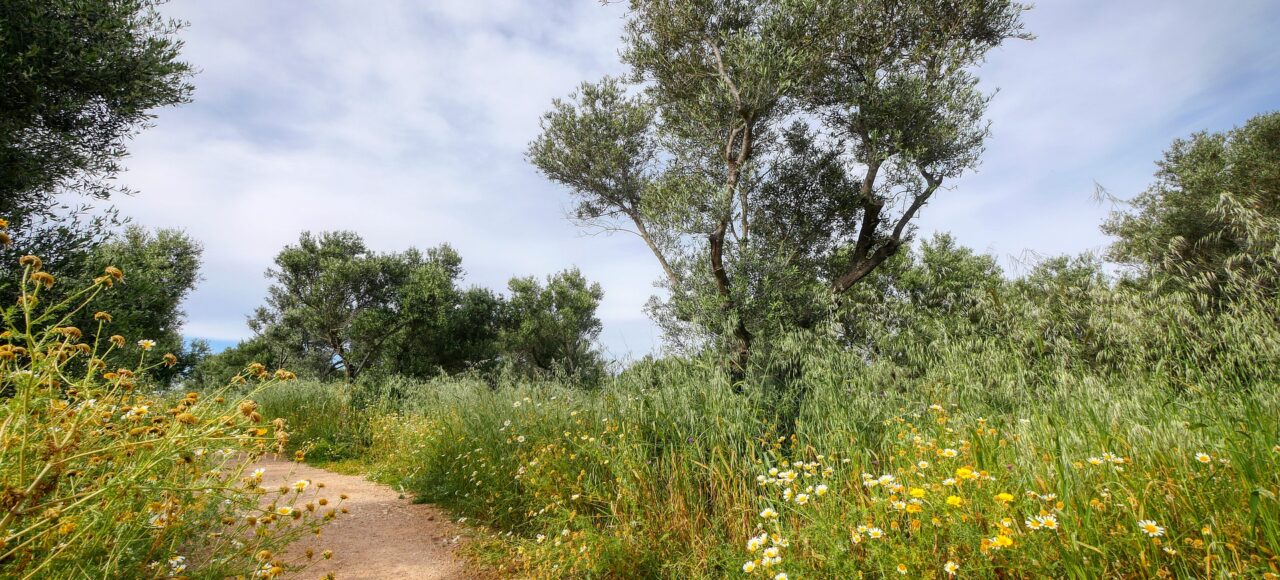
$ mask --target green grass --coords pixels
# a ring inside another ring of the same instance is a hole
[[[898,577],[899,564],[913,577],[944,577],[948,561],[965,577],[1255,577],[1276,573],[1280,536],[1280,401],[1274,377],[1278,332],[1267,308],[1242,308],[1223,317],[1197,317],[1155,302],[1107,306],[1072,322],[1094,334],[1090,341],[1044,341],[1046,321],[1027,316],[999,333],[911,343],[902,358],[870,362],[861,354],[810,336],[803,347],[785,351],[790,379],[754,382],[737,395],[712,360],[695,359],[628,372],[600,390],[586,391],[552,383],[490,385],[462,378],[397,384],[355,406],[349,387],[302,382],[263,401],[266,410],[286,413],[298,441],[374,476],[494,529],[513,567],[535,577],[718,577],[743,575],[744,563],[756,565],[754,576],[802,578]],[[864,475],[893,475],[899,488],[865,484]],[[1035,529],[1026,522],[1038,516],[1056,519],[1057,530]],[[1141,520],[1152,520],[1165,531],[1155,538],[1138,529]],[[766,567],[761,556],[772,544],[781,561]],[[885,537],[876,540],[859,527],[881,527]],[[763,532],[765,545],[749,551],[749,541]],[[791,485],[770,473],[798,472]],[[760,517],[766,507],[781,514],[777,519]]]

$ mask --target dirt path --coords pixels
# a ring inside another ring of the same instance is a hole
[[[409,579],[435,580],[477,578],[481,576],[469,571],[454,553],[462,532],[438,508],[401,499],[397,491],[357,476],[344,475],[287,461],[264,459],[255,466],[266,469],[263,481],[265,487],[290,484],[302,478],[325,484],[325,497],[335,497],[345,493],[349,498],[342,503],[349,511],[328,524],[319,537],[307,537],[297,541],[285,552],[284,561],[303,562],[305,549],[311,548],[317,555],[327,548],[333,551],[333,559],[326,561],[318,559],[293,578],[321,578],[332,571],[338,580],[359,579]]]

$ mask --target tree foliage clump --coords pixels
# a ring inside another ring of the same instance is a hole
[[[181,24],[158,14],[159,0],[118,0],[91,2],[75,0],[6,0],[0,9],[0,215],[19,216],[25,208],[40,207],[47,196],[66,190],[103,199],[120,190],[110,179],[120,171],[127,140],[147,125],[156,109],[190,101],[192,66],[178,59],[182,43],[175,35]]]
[[[297,245],[285,246],[266,275],[273,280],[266,302],[248,321],[255,336],[226,352],[209,358],[197,371],[197,380],[216,384],[254,360],[275,366],[289,366],[308,376],[325,379],[339,377],[348,382],[371,376],[376,380],[395,375],[418,378],[472,371],[491,374],[507,368],[527,376],[563,372],[593,380],[599,379],[604,364],[594,346],[602,325],[595,313],[603,294],[599,285],[590,283],[575,269],[549,276],[545,285],[532,278],[512,278],[507,298],[482,287],[462,288],[463,273],[461,256],[447,244],[423,251],[380,253],[369,248],[357,233],[343,232],[302,233]]]
[[[1174,141],[1159,162],[1154,184],[1106,221],[1103,231],[1116,237],[1108,257],[1133,268],[1142,276],[1161,276],[1178,286],[1199,285],[1219,296],[1230,279],[1248,279],[1254,284],[1275,290],[1279,281],[1260,277],[1280,263],[1275,249],[1280,238],[1280,112],[1258,115],[1236,129],[1218,133],[1202,132]]]

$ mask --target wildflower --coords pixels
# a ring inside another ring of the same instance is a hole
[[[955,507],[959,507],[963,505],[964,501],[963,499],[955,495],[951,495],[946,498],[946,503],[951,506]]]
[[[957,457],[959,453],[956,449],[947,448],[938,451],[938,455],[945,458],[952,458]]]
[[[145,351],[149,351],[153,349],[156,344],[154,340],[142,339],[137,342],[137,345]]]
[[[1212,460],[1211,456],[1205,453],[1201,452],[1195,454],[1195,459],[1199,462],[1205,464],[1209,464]]]
[[[814,494],[820,497],[825,495],[828,491],[828,487],[824,484],[818,484],[814,489]]]
[[[769,547],[764,550],[763,554],[762,554],[764,558],[771,560],[779,557],[779,549],[776,547]]]
[[[942,481],[942,485],[947,486],[953,486],[956,484],[956,480],[953,478],[947,478]]]
[[[905,575],[908,573],[908,569],[906,565],[902,564],[898,564],[896,568],[897,572],[901,575]]]
[[[1105,462],[1102,458],[1097,457],[1090,457],[1086,460],[1092,465],[1101,465]]]
[[[1058,522],[1055,515],[1049,514],[1051,515],[1037,516],[1037,519],[1044,528],[1051,530],[1056,530],[1058,527]]]
[[[742,567],[742,571],[747,574],[751,574],[756,570],[757,564],[753,561],[746,561]]]
[[[305,479],[296,481],[292,486],[299,493],[303,491],[310,485],[310,481]]]
[[[113,266],[108,266],[104,269],[104,273],[117,281],[121,281],[124,275],[121,270]]]
[[[258,468],[253,471],[252,475],[254,480],[258,481],[262,480],[266,470],[262,468]]]
[[[779,572],[779,573],[775,575],[773,580],[788,580],[788,575],[784,572]]]
[[[1167,554],[1171,555],[1175,555],[1179,552],[1176,549],[1170,546],[1165,546],[1163,549]]]
[[[1008,493],[1002,493],[996,494],[995,499],[1002,504],[1006,504],[1010,502],[1014,499],[1014,496]]]
[[[115,347],[120,348],[124,347],[125,341],[125,337],[118,335],[113,335],[108,339]]]
[[[956,562],[952,561],[948,561],[944,566],[944,571],[950,576],[955,576],[960,566]]]
[[[1141,520],[1137,522],[1138,528],[1144,533],[1153,538],[1163,536],[1165,532],[1165,529],[1152,520]]]
[[[900,511],[907,509],[907,504],[902,501],[895,501],[891,503],[892,509]]]
[[[803,505],[807,504],[809,499],[809,495],[805,493],[800,493],[795,496],[795,503],[798,505]]]
[[[776,519],[778,516],[778,512],[771,508],[766,508],[759,513],[760,517],[766,519]]]
[[[923,498],[927,493],[925,489],[917,487],[914,487],[909,490],[909,495],[914,498]]]
[[[188,425],[194,425],[198,422],[198,418],[194,415],[188,412],[184,412],[179,414],[175,417],[178,422]]]
[[[874,539],[879,539],[883,537],[884,533],[882,529],[877,527],[871,527],[867,529],[867,534],[869,538]]]
[[[540,544],[544,542],[546,538],[545,534],[537,534],[536,538],[536,542]]]
[[[930,465],[928,461],[922,461],[924,460],[917,462],[917,467],[922,470],[925,469],[929,468]]]
[[[999,549],[1009,547],[1013,545],[1013,539],[1009,536],[1003,534],[999,534],[991,539],[990,542],[994,549]]]
[[[36,286],[43,286],[47,289],[52,287],[55,282],[54,276],[45,272],[35,272],[30,275],[31,282]]]
[[[288,506],[280,506],[276,511],[277,514],[283,516],[291,516],[294,512],[293,508]]]
[[[42,262],[39,257],[32,255],[24,255],[19,260],[19,266],[30,266],[33,271],[38,271],[42,269]]]
[[[1026,519],[1024,523],[1026,527],[1030,530],[1034,531],[1042,529],[1044,526],[1042,521],[1037,517],[1032,517]]]

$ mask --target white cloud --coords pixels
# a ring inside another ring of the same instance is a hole
[[[200,68],[195,103],[161,113],[157,126],[136,139],[123,181],[142,193],[119,204],[145,226],[181,226],[206,244],[205,281],[188,302],[188,335],[227,340],[245,336],[244,316],[262,301],[266,285],[262,274],[279,248],[305,230],[352,229],[381,251],[451,243],[461,252],[470,282],[501,289],[510,275],[545,274],[574,265],[604,286],[604,342],[613,355],[649,352],[658,336],[641,311],[659,271],[643,244],[629,236],[587,237],[562,218],[567,196],[531,169],[521,155],[551,99],[569,93],[579,82],[622,70],[617,60],[623,5],[588,1],[286,2],[180,0],[166,6],[167,14],[190,21],[183,56]],[[1280,62],[1268,36],[1280,23],[1280,12],[1269,2],[1236,2],[1228,10],[1209,2],[1096,2],[1044,4],[1026,16],[1036,42],[1013,42],[998,50],[980,72],[985,86],[1002,88],[989,110],[994,132],[981,171],[960,181],[925,210],[922,230],[951,230],[964,244],[1001,254],[1074,252],[1104,245],[1096,226],[1106,211],[1088,201],[1095,178],[1121,196],[1136,193],[1149,179],[1154,161],[1170,139],[1200,128],[1223,129],[1280,101]]]

